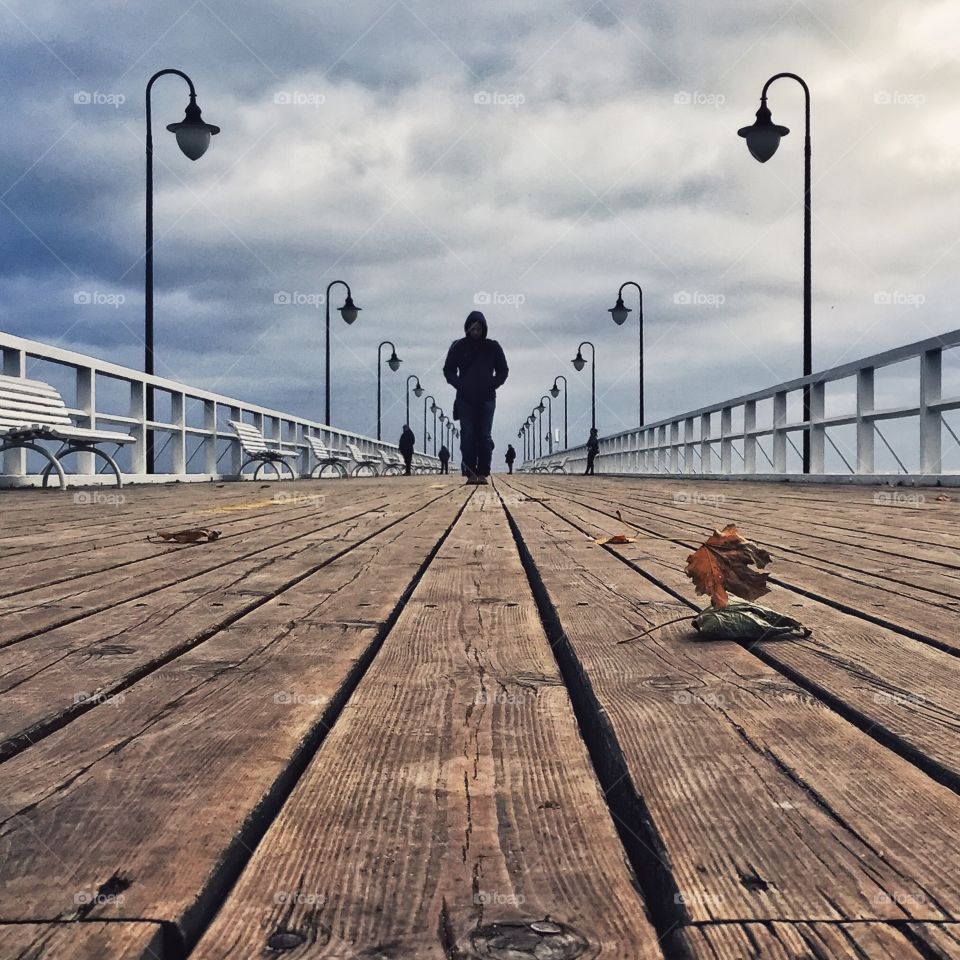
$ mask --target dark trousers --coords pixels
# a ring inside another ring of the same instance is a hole
[[[493,447],[492,428],[496,404],[495,400],[469,402],[458,399],[458,411],[460,415],[461,435],[460,441],[462,461],[461,468],[464,476],[489,476]]]
[[[508,465],[508,473],[511,474],[513,473],[513,462],[508,462],[507,467]]]
[[[441,474],[449,474],[449,462],[446,460],[442,461],[441,460],[440,471]]]
[[[405,466],[404,475],[409,476],[411,475],[412,452],[410,455],[404,453],[402,454]]]
[[[587,457],[587,464],[585,474],[590,475],[594,474],[594,463],[597,453],[595,452],[588,452]]]

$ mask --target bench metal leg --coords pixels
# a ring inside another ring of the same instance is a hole
[[[40,454],[49,462],[43,473],[43,486],[46,487],[50,470],[56,470],[60,481],[60,489],[67,489],[67,479],[64,471],[56,456],[52,455],[49,451],[37,444],[27,441],[11,441],[0,444],[0,454],[10,449],[30,449]]]
[[[122,488],[123,484],[122,475],[118,465],[113,457],[101,450],[91,445],[80,443],[67,443],[56,454],[56,461],[61,461],[65,456],[75,453],[87,452],[102,458],[111,468],[115,476],[117,488]],[[46,487],[50,472],[53,466],[52,462],[43,470],[43,486]]]

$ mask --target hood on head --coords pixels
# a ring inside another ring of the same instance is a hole
[[[482,338],[486,338],[488,330],[487,322],[483,313],[479,311],[472,311],[466,319],[464,326],[465,333],[469,333],[469,328],[475,323],[479,321],[482,327]]]

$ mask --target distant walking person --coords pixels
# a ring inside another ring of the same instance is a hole
[[[599,442],[596,428],[591,428],[588,441],[586,446],[587,452],[587,463],[585,475],[594,475],[594,462],[599,450]]]
[[[449,474],[449,468],[450,452],[444,443],[438,452],[438,457],[440,461],[440,474]]]
[[[464,325],[466,336],[453,342],[449,349],[443,370],[446,381],[457,390],[452,416],[461,423],[461,469],[469,484],[484,484],[488,482],[493,448],[492,429],[496,403],[496,390],[506,381],[509,371],[503,350],[498,342],[487,338],[488,327],[485,317],[480,311],[473,311],[468,316]]]
[[[415,444],[415,435],[408,425],[405,424],[398,444],[405,466],[404,475],[411,476],[411,467]]]
[[[511,443],[509,444],[505,456],[505,461],[508,467],[508,473],[513,474],[513,467],[516,457],[516,452]]]

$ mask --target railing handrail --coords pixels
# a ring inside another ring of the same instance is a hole
[[[960,346],[960,330],[952,330],[811,374],[601,437],[598,464],[603,472],[704,475],[746,477],[788,474],[788,446],[797,449],[791,434],[809,431],[811,444],[810,475],[826,475],[827,443],[836,453],[850,473],[861,478],[887,476],[876,471],[874,449],[877,438],[893,457],[902,473],[889,475],[935,478],[948,476],[943,468],[943,442],[945,431],[960,444],[957,434],[944,417],[945,412],[960,409],[960,396],[943,396],[942,351]],[[920,359],[919,375],[915,378],[915,395],[909,402],[877,408],[874,393],[876,371],[911,359]],[[909,468],[881,430],[881,424],[916,417],[919,470]],[[854,377],[855,410],[827,415],[827,384]],[[788,394],[810,392],[810,419],[788,419]],[[535,466],[565,455],[580,467],[587,458],[584,444],[547,456],[531,457],[524,463]],[[827,430],[841,426],[855,427],[855,448],[848,445],[849,461]],[[770,424],[758,425],[758,402],[773,400]],[[770,464],[770,472],[759,470],[758,452]],[[742,409],[742,426],[734,427],[733,411]],[[759,439],[770,438],[773,446],[769,456]],[[742,443],[742,452],[733,441]],[[743,465],[739,469],[734,454]]]

